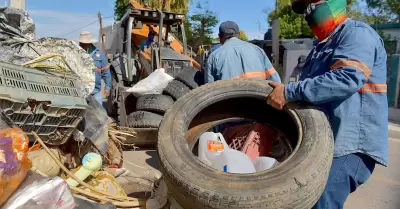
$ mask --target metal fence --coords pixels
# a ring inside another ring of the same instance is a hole
[[[387,91],[388,105],[391,107],[395,107],[397,108],[400,103],[400,99],[398,90],[399,82],[398,83],[399,77],[400,59],[400,55],[398,54],[393,54],[395,55],[388,56],[387,67],[387,85],[388,93]]]

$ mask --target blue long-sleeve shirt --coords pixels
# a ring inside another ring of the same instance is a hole
[[[362,22],[349,19],[340,25],[336,29],[328,38],[316,45],[309,55],[303,69],[299,82],[289,83],[285,88],[285,96],[288,101],[306,101],[319,106],[326,114],[331,124],[335,139],[335,157],[343,156],[348,154],[357,153],[367,154],[381,164],[386,166],[388,157],[388,110],[386,78],[387,69],[386,65],[387,57],[383,42],[379,35],[369,26]]]
[[[208,58],[210,55],[212,53],[218,49],[218,48],[222,46],[221,44],[217,44],[213,46],[212,46],[208,53],[208,55],[206,57],[202,66],[202,70],[205,70],[207,66],[207,62]]]
[[[204,75],[205,83],[213,82],[219,80],[224,80],[234,78],[246,78],[270,80],[281,82],[279,75],[273,67],[270,61],[262,49],[255,45],[237,38],[230,38],[220,47],[212,53],[208,57]]]
[[[104,79],[105,87],[106,91],[111,89],[111,74],[109,68],[109,64],[107,59],[105,53],[100,50],[96,48],[93,48],[93,50],[90,54],[95,62],[96,69],[95,78],[95,86],[94,93],[100,92],[101,90],[101,80]]]

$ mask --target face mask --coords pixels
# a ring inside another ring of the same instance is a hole
[[[313,32],[317,37],[320,41],[328,37],[331,32],[340,24],[347,19],[346,10],[346,4],[347,6],[346,0],[329,0],[325,1],[317,1],[319,2],[309,4],[305,12],[305,18],[308,24]]]

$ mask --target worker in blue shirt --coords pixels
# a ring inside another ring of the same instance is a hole
[[[91,32],[82,32],[77,40],[78,40],[80,46],[90,54],[93,59],[95,63],[96,68],[95,77],[95,88],[92,94],[93,94],[96,100],[104,107],[103,100],[103,96],[109,96],[111,87],[111,74],[109,68],[110,67],[108,61],[104,52],[96,48],[93,44],[97,42],[97,40],[93,39]],[[104,91],[102,91],[101,86],[101,80],[104,79],[105,87]]]
[[[208,57],[209,57],[211,53],[212,53],[216,50],[221,46],[223,46],[219,43],[211,47],[211,48],[207,54],[205,58],[201,67],[201,70],[196,72],[194,79],[197,84],[200,85],[204,85],[205,83],[205,79],[204,81],[205,75],[207,64]]]
[[[202,66],[202,67],[203,72],[207,66],[207,62],[208,58],[212,52],[213,52],[219,48],[221,46],[223,46],[219,43],[214,45],[213,45],[206,56],[204,60],[204,62]]]
[[[287,102],[304,101],[318,106],[327,116],[331,125],[335,140],[334,157],[327,184],[325,190],[313,209],[341,209],[350,193],[354,192],[358,186],[366,182],[373,172],[376,163],[386,166],[388,159],[388,111],[386,77],[387,69],[386,65],[387,57],[383,42],[375,30],[365,23],[348,18],[346,14],[346,0],[327,0],[323,1],[307,0],[295,0],[292,5],[292,9],[297,13],[305,15],[305,19],[318,39],[318,44],[311,50],[300,76],[300,81],[290,83],[285,86],[280,83],[270,83],[275,88],[268,98],[268,103],[278,109],[282,109]]]
[[[271,80],[279,82],[281,81],[279,75],[273,67],[270,61],[263,50],[257,46],[245,41],[239,40],[239,26],[234,22],[228,21],[221,24],[219,28],[219,38],[222,45],[207,58],[207,66],[205,69],[204,77],[205,83],[213,82],[219,80],[224,80],[234,78],[248,78],[262,80]]]

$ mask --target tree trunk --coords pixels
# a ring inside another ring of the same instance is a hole
[[[206,23],[206,19],[203,18],[201,21],[201,28],[200,32],[199,45],[202,45],[204,43],[205,31]]]
[[[166,5],[166,0],[164,0],[162,1],[161,10],[164,11],[165,11],[166,7],[165,9]],[[160,27],[161,27],[161,26],[160,25]]]

